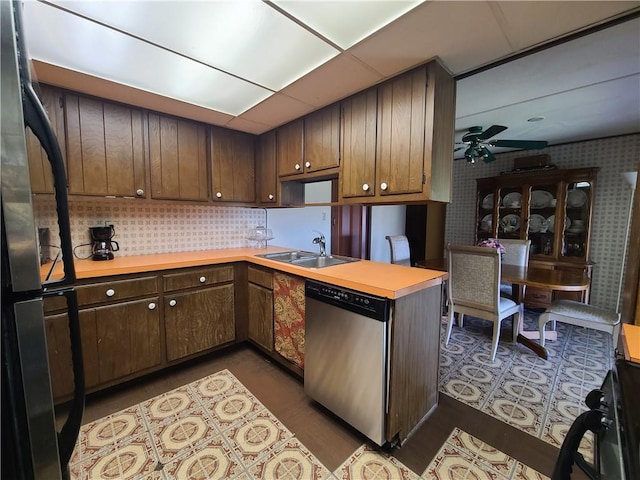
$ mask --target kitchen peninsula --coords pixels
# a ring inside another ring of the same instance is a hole
[[[385,422],[385,436],[390,444],[401,444],[411,433],[438,405],[438,386],[441,288],[447,273],[362,260],[318,269],[311,269],[267,259],[256,255],[289,250],[278,246],[265,249],[240,248],[122,257],[102,262],[76,260],[77,288],[88,391],[97,391],[235,344],[248,341],[270,358],[301,377],[302,369],[281,356],[273,347],[273,295],[269,288],[274,272],[283,273],[302,280],[311,279],[392,300],[392,318],[387,345],[388,362],[387,377],[388,399]],[[61,402],[69,398],[73,382],[69,377],[69,359],[64,346],[55,342],[65,340],[66,315],[53,298],[45,306],[54,396]],[[256,283],[265,297],[251,296],[250,287]]]

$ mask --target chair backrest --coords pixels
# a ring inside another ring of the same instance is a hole
[[[394,236],[386,236],[385,238],[389,241],[391,257],[391,264],[397,264],[411,266],[410,253],[410,249],[408,240],[405,235],[398,235]]]
[[[520,266],[524,267],[528,266],[530,245],[531,245],[531,240],[503,239],[499,239],[499,242],[504,246],[505,250],[504,256],[502,258],[502,264],[506,264]]]
[[[448,271],[449,277],[447,290],[450,304],[464,306],[498,314],[499,306],[501,267],[501,260],[499,251],[494,248],[448,245]]]

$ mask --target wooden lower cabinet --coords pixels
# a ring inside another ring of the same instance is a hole
[[[64,314],[52,315],[45,317],[45,324],[49,366],[51,386],[54,400],[71,397],[74,387],[74,379],[72,365],[70,335],[68,325],[68,317],[65,312]]]
[[[305,279],[287,274],[278,271],[274,276],[274,349],[279,355],[300,368],[304,368],[305,326]]]
[[[248,287],[249,307],[249,329],[248,331],[249,339],[268,351],[273,353],[273,323],[274,317],[273,312],[274,310],[273,291],[260,285],[249,283]]]
[[[171,362],[235,340],[234,297],[234,284],[228,284],[209,288],[170,294],[165,294],[164,301],[167,360]]]

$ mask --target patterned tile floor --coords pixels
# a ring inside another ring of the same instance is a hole
[[[247,480],[257,479],[308,480],[408,480],[428,479],[469,480],[477,479],[506,480],[540,480],[548,478],[457,428],[450,435],[430,464],[419,476],[396,459],[367,445],[361,445],[336,471],[331,472],[226,369],[215,374],[83,426],[70,466],[71,479],[129,479],[152,480],[187,479],[224,479]]]
[[[491,341],[492,323],[466,316],[463,328],[454,327],[449,345],[442,344],[440,374],[440,391],[555,446],[560,446],[573,420],[583,411],[587,409],[583,399],[591,390],[600,386],[608,370],[612,367],[613,357],[611,336],[603,332],[557,323],[558,341],[546,342],[548,361],[540,358],[524,346],[511,344],[511,321],[504,322],[495,362],[489,360]],[[526,329],[537,329],[538,312],[526,310],[525,315]],[[591,438],[585,438],[580,449],[587,459],[592,458]]]

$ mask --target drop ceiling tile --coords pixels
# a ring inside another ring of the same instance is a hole
[[[364,89],[382,80],[383,76],[368,67],[348,53],[343,53],[287,87],[280,92],[306,103],[318,107],[332,103]]]
[[[640,6],[640,2],[636,1],[552,1],[538,2],[524,1],[520,2],[508,1],[495,2],[495,10],[503,30],[516,51],[536,45],[601,22],[624,12]]]
[[[237,1],[178,1],[58,2],[62,6],[181,54],[273,90],[278,90],[339,53],[336,49],[263,2],[256,0]]]
[[[385,76],[389,76],[438,56],[449,70],[455,74],[472,69],[512,53],[511,49],[504,35],[499,28],[491,9],[485,2],[459,2],[431,2],[419,5],[410,14],[402,17],[349,50],[349,52]]]
[[[242,114],[241,117],[247,120],[268,125],[274,125],[278,126],[300,117],[314,110],[313,106],[300,101],[283,94],[277,93]]]
[[[233,115],[239,114],[270,95],[270,91],[185,58],[76,16],[38,2],[25,2],[25,33],[29,50],[32,58],[134,87]]]
[[[316,1],[284,0],[273,0],[274,3],[311,28],[344,49],[348,48],[407,12],[425,0],[421,0],[361,1],[347,0],[327,2]]]
[[[637,36],[640,31],[640,19],[637,18],[597,32],[515,60],[472,76],[457,81],[457,90],[456,117],[460,118],[470,114],[491,110],[577,88],[635,74],[640,72],[640,43]]]
[[[228,128],[254,134],[260,134],[268,131],[272,129],[276,125],[267,125],[249,120],[241,116],[232,118],[225,126]]]

